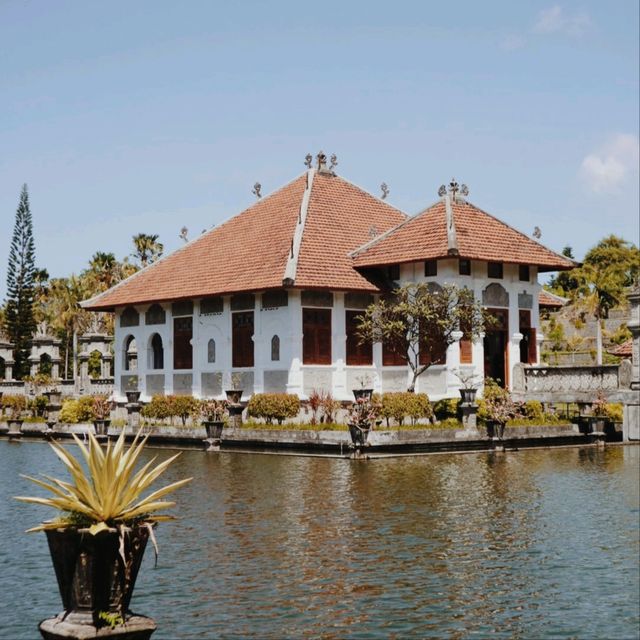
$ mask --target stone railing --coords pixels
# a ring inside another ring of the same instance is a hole
[[[619,365],[589,366],[531,366],[519,364],[514,367],[513,376],[513,395],[518,399],[533,399],[545,402],[592,402],[599,393],[614,401],[617,396],[630,388],[631,378],[631,362],[625,360]]]

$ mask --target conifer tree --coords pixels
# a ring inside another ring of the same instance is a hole
[[[28,360],[32,336],[35,330],[34,309],[33,310],[34,298],[35,252],[32,222],[26,183],[22,189],[20,200],[16,213],[14,229],[9,254],[7,280],[7,296],[5,318],[6,331],[10,340],[14,345],[14,378],[21,379],[29,374],[29,364]]]

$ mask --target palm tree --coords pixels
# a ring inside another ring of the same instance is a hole
[[[162,243],[158,242],[159,235],[155,234],[147,234],[141,233],[133,236],[133,242],[135,250],[132,256],[140,261],[140,263],[143,268],[152,263],[162,255],[164,247]]]

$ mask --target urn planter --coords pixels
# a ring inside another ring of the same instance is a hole
[[[9,434],[17,434],[21,433],[23,422],[23,418],[8,418],[7,420],[8,430]]]
[[[356,401],[362,398],[367,401],[371,400],[373,393],[373,389],[358,388],[360,389],[352,389],[352,392]]]
[[[477,389],[473,388],[460,388],[459,390],[461,397],[461,402],[467,404],[474,404],[477,392]]]
[[[239,404],[242,398],[243,390],[241,389],[232,389],[228,390],[224,390],[227,397],[228,402],[232,404]]]
[[[352,445],[357,448],[363,447],[366,445],[368,437],[370,430],[369,428],[362,428],[355,424],[348,424]]]
[[[130,404],[135,404],[139,402],[139,400],[141,393],[140,391],[126,391],[125,393],[127,398],[127,402]]]
[[[494,420],[490,420],[486,422],[487,436],[492,439],[502,440],[504,436],[505,424]]]
[[[95,419],[93,422],[96,435],[103,436],[107,436],[107,431],[110,425],[111,419]]]
[[[203,424],[206,430],[207,435],[207,439],[212,439],[219,440],[222,434],[224,426],[224,421],[203,421]]]
[[[102,612],[120,615],[126,620],[133,591],[149,535],[148,526],[142,525],[120,531],[112,528],[92,536],[87,529],[69,528],[46,531],[47,538],[63,606],[62,616],[70,622],[98,627],[105,624],[98,615]]]
[[[61,391],[48,391],[43,394],[48,400],[48,404],[56,407],[61,405],[62,399],[62,395]]]

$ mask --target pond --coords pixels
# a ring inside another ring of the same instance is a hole
[[[334,458],[185,451],[167,475],[167,480],[192,475],[193,482],[177,494],[179,521],[161,524],[157,531],[160,555],[156,569],[151,547],[147,552],[132,601],[132,610],[155,618],[159,627],[153,638],[408,638],[638,638],[640,581],[639,556],[639,479],[640,447],[617,446],[604,449],[578,448],[492,453],[451,454],[355,461]],[[62,473],[53,453],[45,443],[1,441],[0,446],[0,522],[3,544],[0,550],[0,638],[36,639],[38,621],[59,612],[61,606],[44,534],[23,534],[51,512],[45,508],[17,503],[10,496],[40,492],[18,473]],[[148,451],[166,458],[168,450]]]

